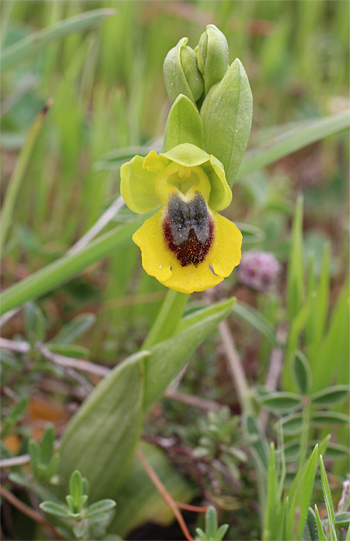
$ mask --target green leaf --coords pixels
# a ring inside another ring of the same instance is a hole
[[[23,304],[30,299],[34,299],[44,294],[65,282],[93,264],[111,255],[131,242],[131,238],[133,234],[151,214],[147,214],[138,217],[128,224],[117,227],[111,231],[101,236],[79,251],[73,254],[64,256],[4,291],[0,297],[0,315]]]
[[[318,458],[318,446],[316,445],[310,457],[303,467],[299,469],[298,473],[291,486],[289,494],[289,506],[286,525],[287,527],[287,539],[292,539],[296,541],[301,539],[304,529],[306,521],[312,493]]]
[[[314,541],[319,541],[319,539],[316,520],[315,514],[311,507],[309,507],[305,527],[302,538],[303,540]]]
[[[70,494],[72,498],[73,506],[72,511],[76,513],[81,511],[80,502],[83,495],[83,491],[82,478],[80,471],[76,470],[72,474],[70,478]]]
[[[313,372],[313,390],[318,391],[326,387],[332,374],[337,373],[337,380],[341,383],[345,381],[349,381],[349,362],[348,364],[349,355],[348,351],[349,345],[348,335],[349,323],[349,283],[347,282],[344,286],[342,291],[332,312],[332,316],[329,329],[321,344],[319,351],[319,357],[314,361],[317,368]],[[329,370],[331,365],[332,371]]]
[[[325,332],[325,328],[328,312],[329,299],[330,265],[330,243],[326,242],[324,249],[323,259],[320,279],[312,313],[312,318],[311,320],[313,324],[312,331],[312,335],[310,347],[313,355],[317,354],[321,342]],[[315,363],[316,359],[314,359],[313,365],[316,366]]]
[[[96,315],[91,313],[87,314],[83,314],[78,316],[68,323],[62,327],[58,333],[50,340],[49,344],[55,344],[66,345],[70,344],[87,332],[94,324],[96,320]]]
[[[69,514],[69,509],[66,505],[58,504],[54,502],[48,501],[46,501],[39,504],[40,509],[48,514],[49,514],[62,518],[68,518]]]
[[[33,440],[29,440],[28,447],[28,451],[31,459],[31,463],[32,467],[34,467],[41,462],[41,451],[39,445]]]
[[[117,503],[113,500],[109,499],[105,499],[97,502],[89,506],[86,510],[84,514],[85,518],[89,519],[96,516],[97,515],[105,513],[109,511],[115,507]]]
[[[284,434],[288,435],[292,435],[296,434],[300,432],[302,428],[302,413],[293,413],[282,418],[276,423],[276,427],[282,427]]]
[[[323,528],[321,520],[319,514],[317,506],[315,504],[315,514],[317,526],[318,533],[319,539],[321,541],[328,541]]]
[[[295,461],[298,456],[299,456],[300,452],[300,445],[299,441],[294,440],[290,440],[285,444],[284,449],[285,457],[286,461]]]
[[[89,349],[79,345],[48,343],[44,345],[46,345],[47,349],[53,353],[56,353],[63,356],[77,358],[88,358],[90,355],[90,351]]]
[[[216,532],[218,527],[217,514],[216,510],[213,506],[209,506],[205,514],[205,526],[207,537],[210,539],[215,539]]]
[[[318,407],[329,407],[342,402],[349,398],[350,387],[347,385],[340,385],[338,386],[334,386],[314,394],[310,397],[313,406]]]
[[[311,385],[311,378],[312,376],[310,366],[306,358],[300,350],[294,352],[294,354],[292,357],[291,364],[292,376],[295,382],[297,389],[301,394],[305,395],[309,392]]]
[[[287,283],[287,308],[289,320],[291,323],[301,308],[304,294],[304,280],[303,257],[303,199],[300,194],[297,199],[293,224],[291,243],[291,247],[288,270]]]
[[[48,465],[50,461],[54,449],[53,447],[55,436],[55,432],[53,427],[51,426],[45,430],[41,443],[41,460],[42,464],[44,464]]]
[[[329,485],[327,476],[323,461],[322,455],[320,455],[320,463],[321,479],[323,495],[325,502],[327,511],[328,521],[328,527],[330,534],[330,541],[336,541],[338,540],[336,531],[334,511],[332,498]]]
[[[350,525],[350,512],[342,512],[344,513],[339,513],[335,515],[335,524],[337,528],[348,528]]]
[[[152,347],[150,356],[145,359],[145,385],[144,408],[146,411],[149,406],[160,398],[170,383],[177,375],[186,363],[189,357],[202,342],[215,330],[217,326],[231,311],[235,298],[216,304],[214,309],[208,314],[202,314],[202,319],[198,320],[198,314],[194,324],[180,331],[173,337]]]
[[[329,460],[337,460],[348,459],[350,455],[350,450],[348,446],[339,444],[333,442],[329,442],[326,450],[324,454],[326,459]]]
[[[70,34],[85,31],[97,25],[107,17],[116,13],[111,9],[98,9],[88,12],[86,12],[62,21],[50,27],[32,34],[11,46],[3,49],[0,59],[0,64],[2,72],[8,69],[13,68],[24,61],[29,59],[38,54],[45,51],[46,47],[56,39],[60,39]]]
[[[252,453],[258,465],[259,470],[262,474],[266,475],[268,468],[269,455],[269,451],[267,441],[264,433],[259,423],[255,417],[251,415],[247,415],[249,416],[244,416],[242,421],[246,428],[248,435],[252,437],[254,441],[251,442],[250,447]]]
[[[165,526],[173,522],[174,516],[171,510],[162,498],[138,460],[134,458],[129,473],[122,484],[115,493],[114,498],[117,502],[117,512],[109,529],[110,532],[126,537],[129,532],[145,522],[151,521]],[[184,477],[171,465],[166,454],[154,445],[143,442],[140,445],[143,454],[175,501],[190,502],[198,492],[194,485],[188,483]]]
[[[344,414],[335,412],[323,412],[321,413],[312,413],[311,418],[312,424],[317,425],[333,425],[348,426],[350,422],[350,417]]]
[[[280,500],[278,492],[278,483],[276,469],[274,444],[270,443],[270,450],[267,481],[267,498],[265,510],[263,540],[266,541],[273,539],[272,534],[275,524],[276,516],[279,512],[280,506]]]
[[[1,437],[3,438],[13,426],[17,424],[17,422],[21,420],[26,410],[28,405],[29,399],[28,397],[22,397],[10,410],[4,422],[4,425],[1,430]]]
[[[284,387],[288,390],[293,387],[288,368],[290,367],[290,363],[292,358],[292,351],[298,350],[300,339],[300,334],[305,328],[310,317],[312,306],[313,300],[316,293],[312,293],[309,297],[305,303],[301,307],[299,311],[292,320],[291,325],[289,331],[286,349],[285,357],[288,361],[285,364],[283,376]]]
[[[134,355],[113,369],[109,375],[97,386],[80,408],[69,424],[60,447],[61,460],[58,472],[64,479],[69,478],[74,469],[79,469],[82,475],[88,479],[90,486],[90,500],[94,502],[106,497],[114,499],[115,490],[127,473],[133,458],[133,452],[141,429],[144,372],[143,365],[147,352],[142,352]],[[64,487],[58,488],[62,496],[65,491]]]
[[[247,152],[237,175],[240,178],[254,170],[264,167],[278,160],[279,159],[326,137],[339,132],[350,127],[350,118],[349,111],[347,110],[330,116],[312,121],[308,123],[304,122],[299,126],[274,138],[258,147]]]
[[[276,331],[269,321],[257,310],[250,306],[244,303],[236,302],[233,308],[232,313],[248,323],[259,332],[275,347],[279,347],[280,345],[277,339],[276,335]]]
[[[46,328],[46,320],[44,315],[42,311],[36,304],[32,302],[27,302],[24,307],[24,316],[26,337],[32,346],[38,339],[41,343],[45,340]]]
[[[281,413],[287,412],[294,409],[302,406],[302,396],[293,393],[283,392],[274,392],[259,398],[259,402],[267,409],[274,412]]]
[[[201,110],[201,114],[204,128],[205,150],[221,161],[224,167],[228,184],[232,187],[246,149],[251,129],[252,113],[252,96],[247,75],[239,59],[236,59],[232,64],[221,81],[212,87],[204,101]]]
[[[319,455],[321,455],[325,454],[331,437],[331,434],[327,434],[323,440],[319,443]]]
[[[175,101],[172,106],[168,116],[165,131],[163,146],[163,152],[166,152],[176,146],[185,143],[190,143],[204,150],[204,134],[202,121],[197,108],[189,98],[181,94],[180,94]]]

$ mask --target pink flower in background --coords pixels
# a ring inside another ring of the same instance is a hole
[[[238,275],[241,282],[247,286],[259,291],[265,291],[275,284],[278,276],[282,268],[281,264],[276,259],[274,255],[270,253],[259,251],[251,251],[249,252],[243,253],[241,262],[238,268]]]

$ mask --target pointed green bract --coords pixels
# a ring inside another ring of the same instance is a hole
[[[222,80],[211,88],[201,108],[201,116],[203,121],[205,141],[205,150],[221,161],[224,167],[228,184],[232,187],[245,152],[250,134],[252,117],[252,94],[246,73],[240,61],[236,59],[230,67]]]
[[[205,91],[206,96],[212,86],[221,81],[228,69],[229,63],[229,54],[227,41],[223,33],[214,25],[208,25],[205,32],[202,35],[199,42],[197,54],[198,62],[198,66],[204,77]]]
[[[202,121],[197,108],[189,98],[181,94],[177,98],[173,104],[169,113],[165,130],[163,146],[163,152],[166,152],[179,145],[185,143],[190,143],[204,150],[204,134]]]
[[[203,79],[201,74],[198,69],[195,52],[187,46],[188,38],[182,38],[174,48],[170,50],[165,59],[163,67],[164,78],[170,102],[174,103],[178,96],[182,94],[186,96],[194,103],[199,99],[204,89]],[[185,47],[185,52],[182,51]]]

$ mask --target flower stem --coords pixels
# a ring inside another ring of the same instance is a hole
[[[183,314],[189,295],[172,290],[169,289],[166,297],[163,302],[162,306],[144,343],[142,349],[147,350],[157,343],[167,339],[173,335],[180,320]]]

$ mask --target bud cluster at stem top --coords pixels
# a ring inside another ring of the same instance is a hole
[[[193,49],[187,45],[188,39],[183,37],[174,48],[170,50],[165,59],[163,68],[166,87],[172,106],[168,117],[165,131],[163,151],[166,152],[178,145],[189,143],[216,157],[223,166],[228,184],[232,186],[240,166],[249,139],[252,117],[252,96],[247,75],[239,58],[229,65],[228,43],[223,33],[210,23],[200,38],[198,45]]]
[[[164,62],[164,74],[165,82],[170,101],[172,104],[181,93],[188,97],[195,103],[202,101],[209,91],[212,86],[220,81],[224,77],[229,65],[229,57],[227,40],[222,32],[213,25],[208,25],[205,32],[202,35],[197,46],[194,50],[187,45],[187,38],[182,38],[176,46],[170,50]]]

